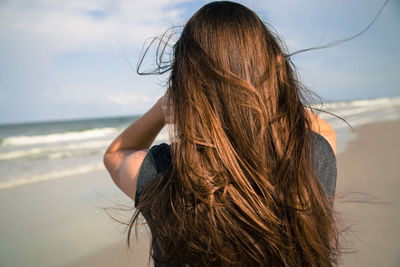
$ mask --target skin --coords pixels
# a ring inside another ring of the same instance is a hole
[[[134,200],[136,191],[136,183],[140,167],[151,145],[158,134],[165,125],[166,124],[163,109],[163,97],[161,97],[154,106],[122,132],[111,144],[106,151],[103,160],[105,166],[112,178],[115,184],[128,196]]]
[[[129,197],[133,200],[135,199],[137,180],[141,165],[151,145],[160,131],[166,124],[171,116],[166,116],[167,105],[166,97],[161,97],[152,108],[122,132],[110,145],[104,154],[103,161],[105,166],[116,185]],[[312,121],[312,130],[322,135],[328,141],[336,156],[336,135],[333,129],[327,122],[308,110],[309,115]]]
[[[335,156],[337,152],[337,139],[336,134],[334,130],[329,123],[328,123],[324,120],[318,116],[314,114],[309,110],[307,108],[307,111],[312,122],[312,129],[313,131],[318,133],[324,137],[329,143],[333,149]]]

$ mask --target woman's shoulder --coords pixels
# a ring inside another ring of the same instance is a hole
[[[137,188],[135,198],[135,206],[139,202],[140,196],[143,191],[150,182],[154,179],[161,173],[165,171],[169,167],[171,160],[170,145],[164,143],[161,144],[152,146],[148,152],[142,163],[138,176],[137,183]]]
[[[165,143],[160,143],[162,144],[152,146],[150,150],[149,151],[148,156],[151,157],[157,171],[157,173],[160,173],[166,170],[170,164],[171,160],[171,152],[170,145]]]
[[[325,137],[320,134],[316,132],[312,131],[314,150],[314,155],[313,159],[315,173],[325,189],[329,196],[334,197],[335,193],[337,174],[336,157],[331,145]]]
[[[335,157],[336,154],[330,142],[327,137],[315,131],[312,131],[312,140],[314,145],[314,149],[320,153],[323,153]]]
[[[311,124],[311,130],[323,136],[330,145],[335,155],[336,155],[336,151],[337,139],[336,134],[332,126],[326,121],[320,117],[312,111],[306,107],[306,111],[310,120]]]

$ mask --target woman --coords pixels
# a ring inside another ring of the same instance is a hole
[[[324,121],[307,109],[304,97],[289,60],[285,56],[276,39],[254,12],[239,4],[228,2],[213,2],[202,7],[188,22],[174,48],[174,54],[167,92],[154,106],[115,139],[104,155],[104,163],[117,186],[135,201],[136,211],[130,224],[128,239],[139,213],[143,214],[152,232],[152,254],[156,265],[163,263],[198,266],[331,266],[336,263],[338,251],[338,232],[332,209],[336,180],[336,137],[332,128]],[[163,144],[149,148],[160,130],[171,121],[171,145]]]

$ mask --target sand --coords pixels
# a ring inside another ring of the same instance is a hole
[[[102,208],[107,207],[118,207],[122,208],[129,204],[133,207],[133,202],[122,194],[114,184],[105,170],[65,178],[0,190],[0,208],[1,212],[0,227],[0,266],[53,266],[62,266],[102,250],[103,248],[126,239],[126,227],[110,218]],[[128,221],[133,212],[129,211],[114,211],[113,214],[121,220]],[[98,266],[90,263],[88,266]],[[126,248],[121,247],[121,251]]]
[[[126,234],[124,226],[113,221],[99,208],[103,206],[116,206],[129,203],[129,199],[124,197],[112,182],[105,170],[94,173],[41,183],[22,186],[0,191],[0,208],[2,212],[1,221],[0,266],[147,266],[149,244],[147,234],[141,234],[138,242],[133,241],[132,252],[128,251],[125,244]],[[343,256],[341,266],[400,266],[400,229],[400,195],[397,191],[400,187],[400,121],[369,124],[356,129],[357,138],[349,142],[345,151],[337,155],[338,171],[336,210],[344,218],[344,222],[352,227],[346,233],[346,246],[359,251]],[[128,220],[131,212],[115,213],[120,218]],[[350,190],[374,195],[368,198],[363,194],[349,194]],[[369,202],[347,202],[350,200],[369,200]]]
[[[337,193],[343,198],[336,201],[335,207],[350,226],[350,230],[345,234],[348,241],[345,245],[357,252],[344,255],[341,266],[361,266],[365,267],[380,266],[391,267],[400,266],[400,192],[400,122],[396,122],[385,122],[366,125],[356,129],[358,137],[350,142],[344,152],[338,156],[338,174]],[[352,191],[360,192],[360,194],[348,194]],[[356,202],[345,202],[352,200]]]

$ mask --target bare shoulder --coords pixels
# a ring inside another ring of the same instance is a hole
[[[337,149],[337,137],[335,132],[332,126],[327,122],[323,119],[318,116],[307,109],[312,125],[312,130],[318,133],[326,139],[331,146],[333,150],[335,155],[336,155]]]

